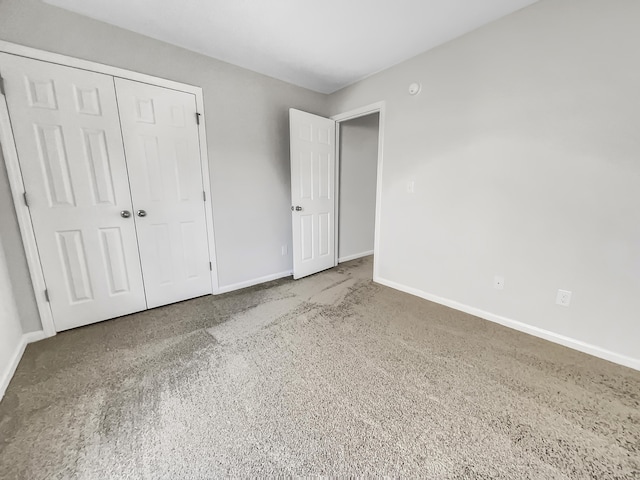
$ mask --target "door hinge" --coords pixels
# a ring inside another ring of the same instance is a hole
[[[196,117],[196,122],[198,126],[200,123],[200,116],[201,114],[197,112],[195,113]]]
[[[203,191],[203,201],[207,202],[206,201],[206,193],[207,192]]]
[[[209,266],[211,272],[212,270],[212,262],[209,262]]]
[[[23,194],[24,203],[26,207],[29,207],[29,205],[27,197],[27,193],[25,191]]]
[[[5,95],[5,87],[4,80],[0,75],[0,95],[1,93],[4,97]]]
[[[45,289],[44,292],[45,300],[48,302],[50,302],[50,298],[49,296],[48,289]]]

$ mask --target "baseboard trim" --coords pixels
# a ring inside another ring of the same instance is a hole
[[[28,332],[24,334],[23,335],[23,339],[24,338],[27,344],[36,342],[44,339],[49,337],[45,332],[41,330],[42,331]]]
[[[10,361],[2,375],[0,379],[0,401],[3,397],[22,357],[24,351],[26,347],[27,343],[24,336],[22,336],[15,349]]]
[[[0,382],[0,399],[1,401],[17,368],[25,350],[27,344],[46,338],[44,331],[38,331],[36,332],[31,332],[22,335],[16,347],[9,363],[4,372],[1,373]]]
[[[502,325],[588,354],[640,371],[640,360],[610,351],[597,346],[524,323],[470,306],[462,303],[435,295],[382,278],[376,277],[374,281],[381,284],[419,297]]]
[[[245,288],[267,282],[290,276],[293,274],[293,270],[288,270],[281,272],[277,273],[234,284],[220,287],[213,295],[217,295]]]
[[[374,254],[374,250],[370,250],[370,251],[363,252],[338,258],[338,263],[341,263],[353,260],[364,257],[369,256]]]

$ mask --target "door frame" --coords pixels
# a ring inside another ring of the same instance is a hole
[[[334,221],[335,225],[334,229],[335,233],[335,258],[334,262],[336,266],[338,265],[339,253],[339,222],[340,210],[339,206],[340,186],[340,124],[344,122],[379,112],[377,169],[374,232],[374,241],[373,280],[376,281],[379,277],[379,260],[381,201],[383,161],[384,130],[386,105],[383,100],[372,104],[367,105],[335,115],[329,118],[336,122],[335,161],[335,210],[336,212]]]
[[[203,178],[203,189],[206,195],[205,210],[209,250],[209,257],[212,267],[211,272],[212,294],[217,293],[219,288],[213,217],[213,204],[207,144],[203,89],[199,87],[111,66],[29,47],[0,40],[0,52],[103,74],[193,94],[195,98],[199,121],[198,129],[201,170]],[[5,95],[0,90],[0,142],[3,154],[20,231],[24,246],[27,262],[44,333],[46,337],[54,336],[56,332],[52,311],[44,293],[46,287],[30,213],[23,196],[26,191],[22,176]]]

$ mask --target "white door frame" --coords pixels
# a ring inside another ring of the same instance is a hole
[[[338,266],[339,246],[339,219],[340,211],[339,206],[340,184],[340,179],[339,175],[340,169],[340,124],[343,122],[379,112],[378,150],[376,186],[376,194],[374,236],[373,280],[376,281],[379,277],[378,268],[379,264],[378,260],[379,256],[380,232],[381,199],[382,183],[383,155],[385,115],[385,102],[381,101],[329,117],[336,122],[336,140],[335,145],[336,151],[335,180],[336,184],[335,193],[336,210],[335,219],[335,265]]]
[[[219,289],[213,218],[213,208],[206,133],[204,102],[202,88],[98,63],[32,48],[0,40],[0,51],[15,55],[118,77],[193,94],[196,100],[196,107],[199,114],[199,136],[200,156],[203,179],[203,187],[206,197],[205,207],[210,259],[212,266],[211,276],[212,282],[212,293],[217,293]],[[5,96],[0,91],[0,142],[6,166],[15,209],[23,242],[44,334],[48,337],[56,334],[52,312],[44,294],[46,286],[38,252],[30,213],[23,199],[25,188],[22,177]]]

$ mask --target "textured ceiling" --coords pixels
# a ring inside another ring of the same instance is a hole
[[[534,0],[225,0],[43,0],[47,3],[258,72],[323,93],[330,93],[535,2]]]

